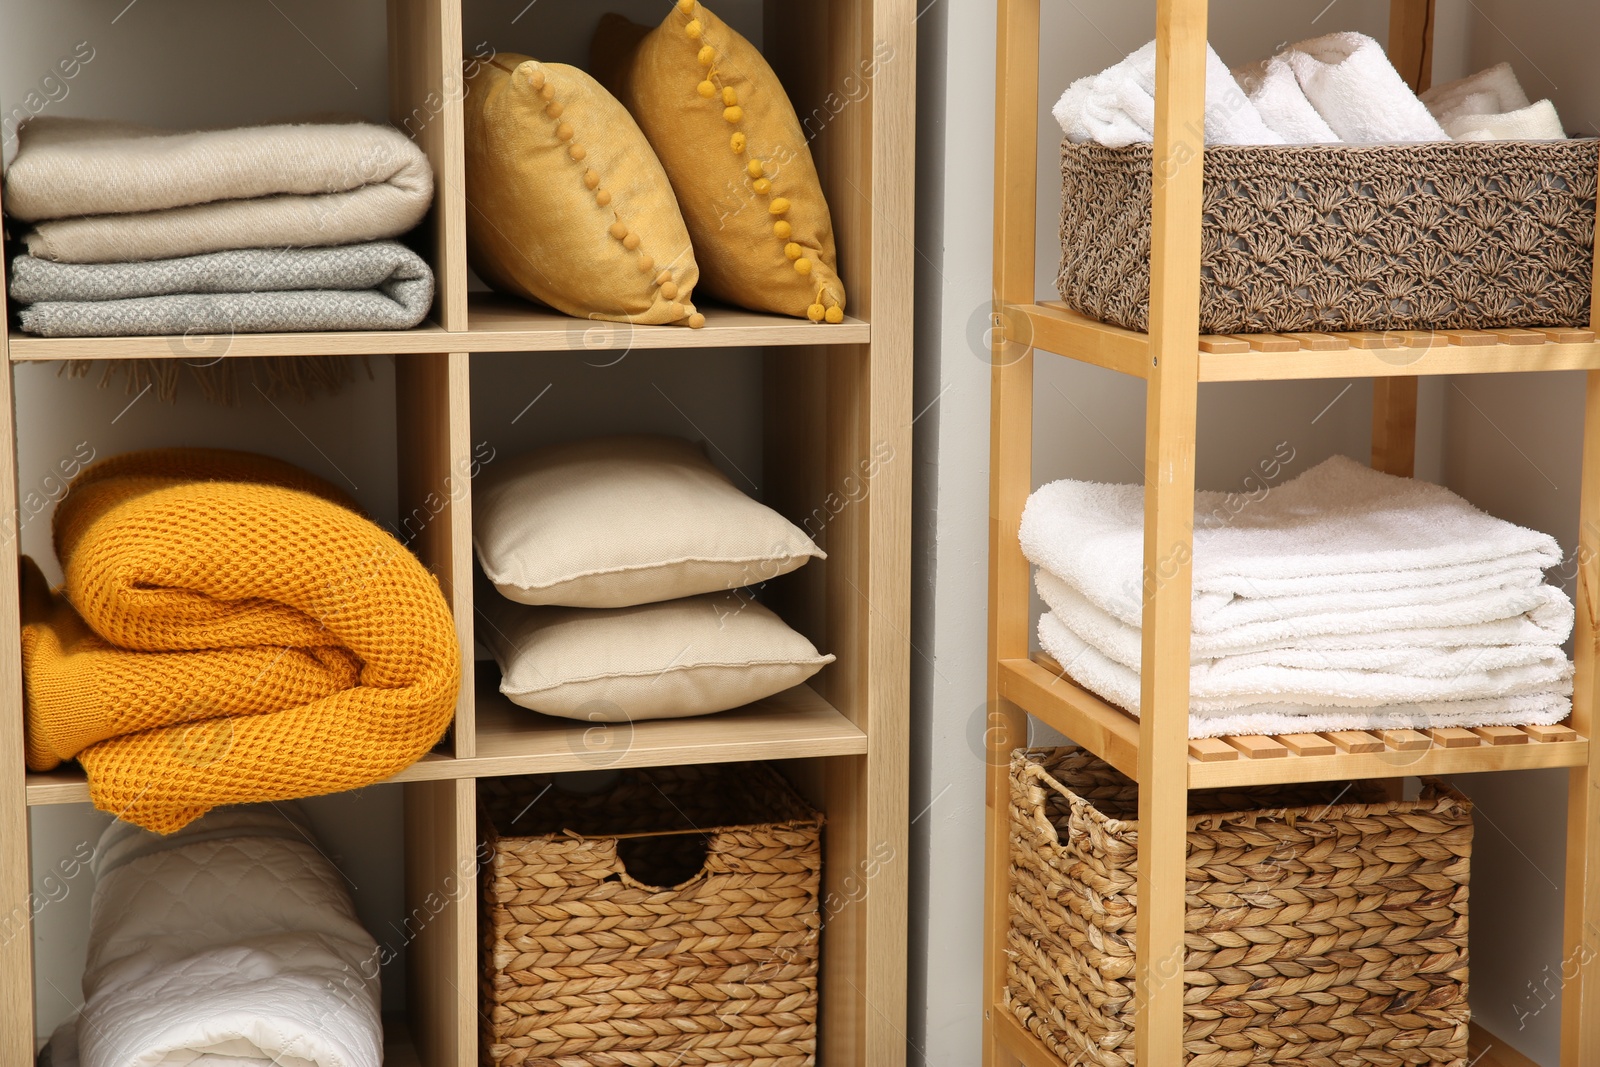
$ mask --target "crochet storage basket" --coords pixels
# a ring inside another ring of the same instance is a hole
[[[805,1067],[815,1060],[822,818],[771,768],[756,763],[626,770],[601,793],[572,793],[546,777],[481,781],[478,796],[487,859],[482,878],[482,1063],[509,1067],[613,1067],[617,1065],[748,1065]]]
[[[1452,142],[1359,146],[1207,146],[1204,157],[1201,332],[1369,331],[1589,325],[1599,140],[1541,142]],[[1062,263],[1057,288],[1068,307],[1095,320],[1139,331],[1148,331],[1151,247],[1152,151],[1150,144],[1118,148],[1067,143],[1063,147]]]
[[[1471,802],[1441,782],[1425,779],[1420,800],[1390,802],[1371,784],[1325,783],[1192,792],[1187,836],[1184,1031],[1188,1067],[1418,1065],[1465,1067],[1467,1048],[1467,878],[1472,837]],[[1134,1067],[1137,785],[1083,749],[1019,750],[1010,763],[1010,866],[1007,1007],[1068,1065]]]

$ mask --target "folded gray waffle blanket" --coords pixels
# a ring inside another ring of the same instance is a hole
[[[14,219],[35,224],[24,238],[29,252],[38,258],[78,263],[117,263],[188,256],[230,249],[329,246],[393,238],[411,229],[422,219],[432,202],[433,180],[429,160],[415,143],[391,127],[365,123],[275,125],[211,131],[175,132],[110,122],[45,116],[30,121],[19,130],[17,155],[6,174],[6,210]]]
[[[429,264],[398,242],[384,241],[325,248],[227,251],[172,259],[110,264],[65,264],[23,255],[13,258],[9,293],[18,304],[22,330],[45,337],[121,336],[407,329],[421,322],[431,307],[435,282]]]

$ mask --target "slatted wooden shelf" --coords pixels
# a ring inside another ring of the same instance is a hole
[[[799,686],[746,707],[706,717],[617,724],[578,722],[541,715],[516,706],[496,691],[498,679],[492,672],[479,671],[476,686],[476,754],[467,758],[434,753],[388,780],[393,783],[600,770],[637,767],[861,755],[868,751],[868,736],[808,686]],[[74,763],[52,772],[27,775],[28,806],[88,802],[88,787],[82,771]]]
[[[643,326],[573,318],[520,301],[481,292],[468,300],[469,329],[449,332],[433,322],[408,331],[368,331],[101,338],[40,338],[14,333],[6,346],[11,361],[172,358],[206,360],[224,358],[499,352],[609,351],[822,345],[863,345],[871,342],[871,324],[849,316],[840,324],[817,324],[801,319],[716,306],[703,307],[708,322],[700,331],[677,326]]]
[[[1198,380],[1203,382],[1406,376],[1600,369],[1600,346],[1593,331],[1566,327],[1534,330],[1349,332],[1201,336]],[[1002,316],[1004,339],[1010,344],[1052,353],[1141,378],[1148,377],[1151,360],[1148,335],[1097,322],[1071,311],[1058,301],[1007,306]]]
[[[1588,761],[1589,741],[1564,726],[1463,729],[1342,731],[1272,736],[1232,736],[1191,740],[1188,745],[1188,786],[1195,788],[1580,766]],[[1008,660],[1001,663],[1001,695],[1102,758],[1137,781],[1139,730],[1136,718],[1090,693],[1061,672],[1052,659],[1042,655],[1030,660]]]

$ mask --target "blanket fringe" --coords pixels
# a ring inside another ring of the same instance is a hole
[[[354,357],[318,356],[314,357],[254,357],[242,359],[223,358],[205,362],[177,359],[70,361],[61,364],[57,374],[70,378],[86,378],[97,361],[104,364],[98,385],[106,389],[119,374],[125,377],[125,394],[132,396],[151,389],[163,402],[175,402],[185,369],[208,402],[233,407],[240,406],[242,389],[248,384],[269,399],[287,397],[306,404],[320,394],[334,395],[356,380]],[[369,381],[374,379],[369,357],[363,356],[360,360]]]

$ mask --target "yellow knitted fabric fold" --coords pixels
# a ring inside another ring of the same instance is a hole
[[[116,457],[84,471],[57,509],[53,533],[66,581],[54,595],[31,560],[24,563],[23,628],[28,764],[40,771],[76,756],[84,766],[95,806],[157,832],[169,834],[218,805],[287,799],[354,788],[389,777],[426,754],[448,727],[460,682],[459,650],[452,618],[433,576],[389,534],[352,510],[339,490],[285,463],[243,453],[178,448]]]

